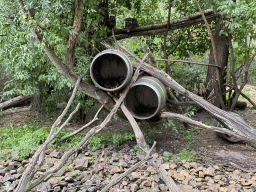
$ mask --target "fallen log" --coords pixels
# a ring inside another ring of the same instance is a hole
[[[5,109],[13,107],[18,105],[19,104],[24,102],[32,98],[34,96],[30,94],[24,94],[26,95],[21,95],[12,99],[9,100],[2,103],[0,103],[0,109]]]

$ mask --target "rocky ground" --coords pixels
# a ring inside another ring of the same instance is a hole
[[[126,143],[120,147],[116,147],[111,145],[107,146],[103,145],[101,150],[93,152],[86,150],[69,159],[67,164],[62,168],[51,178],[37,186],[33,191],[49,191],[90,192],[100,191],[106,185],[133,165],[140,161],[142,157],[139,153],[132,151],[130,146]],[[223,165],[214,165],[210,163],[192,162],[185,160],[178,162],[175,161],[175,155],[172,159],[165,162],[164,159],[170,152],[165,151],[161,154],[155,153],[154,155],[160,158],[164,167],[182,191],[219,191],[224,192],[228,191],[237,192],[243,191],[248,192],[256,191],[256,170],[242,170],[234,166],[230,167]],[[119,183],[110,189],[111,192],[148,191],[169,191],[167,187],[161,179],[153,167],[146,163],[130,174]],[[0,192],[13,191],[17,185],[22,174],[26,168],[30,159],[21,161],[13,160],[6,161],[2,159],[0,161]],[[56,149],[48,149],[46,153],[46,159],[44,164],[36,175],[37,178],[46,171],[56,166],[63,153]]]

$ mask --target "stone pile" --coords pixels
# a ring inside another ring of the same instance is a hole
[[[39,191],[44,192],[49,191],[60,192],[94,192],[99,191],[117,177],[133,165],[140,161],[141,155],[131,151],[131,148],[127,145],[123,145],[121,150],[117,152],[113,146],[109,146],[95,152],[87,151],[83,151],[75,157],[70,158],[66,166],[62,167],[54,176],[37,186],[31,191]],[[190,192],[194,191],[233,192],[241,192],[239,191],[251,192],[256,191],[256,173],[245,173],[239,170],[225,170],[219,166],[204,165],[196,162],[176,162],[172,161],[164,162],[164,157],[169,152],[165,152],[160,158],[163,162],[163,166],[181,189],[183,191]],[[110,190],[112,192],[133,192],[137,191],[141,192],[154,191],[152,192],[165,191],[169,191],[168,188],[160,178],[159,175],[153,167],[147,164],[144,164],[126,177],[119,183],[113,186]],[[28,164],[30,159],[21,161],[13,160],[4,161],[3,159],[0,159],[0,192],[12,191],[16,188],[21,177]],[[63,154],[58,150],[48,149],[46,155],[45,163],[37,173],[36,177],[38,177],[46,171],[56,166]]]

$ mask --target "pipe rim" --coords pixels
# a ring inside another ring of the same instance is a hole
[[[107,91],[111,92],[119,90],[126,86],[130,81],[132,77],[133,66],[132,66],[129,58],[122,52],[118,50],[112,49],[107,49],[97,54],[93,59],[90,65],[90,70],[91,78],[95,85],[101,89]],[[95,79],[93,73],[93,67],[95,63],[95,61],[101,57],[107,55],[105,54],[115,55],[122,59],[126,65],[125,65],[127,72],[125,79],[124,79],[122,84],[115,88],[106,88],[98,84],[98,83]]]

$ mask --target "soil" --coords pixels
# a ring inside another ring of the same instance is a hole
[[[177,126],[173,127],[163,128],[164,119],[159,123],[151,123],[139,122],[140,126],[148,142],[157,141],[156,150],[160,154],[166,151],[176,154],[184,149],[195,152],[198,156],[198,160],[206,164],[210,164],[227,167],[230,169],[238,167],[245,170],[256,169],[256,150],[247,144],[241,143],[230,143],[217,137],[214,131],[204,130],[191,127],[188,131],[178,122],[175,122]],[[25,124],[31,124],[41,126],[51,126],[58,115],[54,113],[50,114],[39,114],[30,110],[23,111],[7,114],[0,114],[0,128],[8,126],[21,126]],[[106,128],[103,132],[118,132],[123,133],[129,131],[133,131],[129,123],[123,120],[118,120],[112,119],[111,123]],[[252,109],[251,107],[248,107],[244,110],[235,110],[234,112],[238,113],[248,124],[255,128],[256,128],[256,109]],[[192,117],[193,119],[198,120],[207,124],[212,124],[213,118],[204,111],[200,113],[195,113]],[[246,88],[246,92],[250,94],[250,98],[256,103],[256,91],[255,86],[247,85]],[[76,123],[69,123],[66,129],[70,131],[74,131],[82,126],[82,124]],[[131,141],[128,145],[136,145],[136,141]]]

